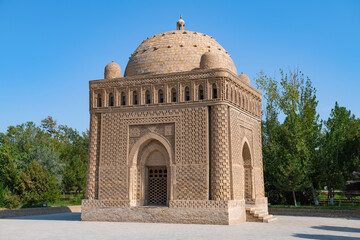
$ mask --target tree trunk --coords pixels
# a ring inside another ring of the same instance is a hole
[[[294,206],[297,207],[297,205],[295,193],[296,192],[292,191],[294,203]]]
[[[333,188],[331,188],[330,193],[330,203],[329,201],[330,205],[334,205],[334,192]]]
[[[314,200],[314,203],[317,207],[319,204],[319,202],[317,197],[316,192],[313,185],[311,187]]]

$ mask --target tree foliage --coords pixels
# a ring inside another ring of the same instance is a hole
[[[20,176],[22,176],[21,182],[24,183],[24,171],[32,164],[36,163],[55,180],[57,188],[64,192],[75,191],[80,192],[84,191],[85,185],[87,163],[88,151],[88,132],[80,133],[76,130],[65,125],[59,125],[52,117],[48,117],[41,122],[41,126],[38,126],[32,122],[29,122],[15,126],[9,126],[5,133],[0,133],[0,180],[9,191],[11,196],[15,196],[19,189],[16,189]],[[22,196],[28,196],[24,193],[32,188],[23,188],[22,192]],[[21,200],[26,201],[33,199],[32,197],[22,197]],[[11,197],[9,199],[16,199],[16,197]]]
[[[59,198],[60,194],[56,184],[55,177],[50,175],[43,167],[34,160],[25,168],[25,170],[20,172],[16,188],[17,192],[20,197],[22,201],[28,204],[33,204],[41,202],[55,202]]]
[[[330,197],[333,198],[333,189],[342,189],[346,181],[352,178],[352,171],[360,171],[360,119],[356,119],[354,115],[344,107],[340,107],[337,102],[336,102],[327,121],[323,121],[325,127],[321,141],[320,156],[320,161],[319,163],[322,167],[323,174],[321,179],[322,185],[326,185],[330,191]]]
[[[261,72],[256,81],[259,88],[263,91],[266,102],[264,122],[262,122],[263,154],[264,168],[265,176],[268,180],[265,185],[270,192],[293,192],[294,204],[296,204],[295,192],[312,186],[311,178],[313,167],[312,163],[314,159],[321,127],[316,109],[318,102],[316,99],[316,91],[312,85],[310,79],[305,77],[301,72],[297,70],[286,73],[280,69],[280,81],[268,76]],[[280,114],[284,115],[284,121],[280,124],[279,117]]]

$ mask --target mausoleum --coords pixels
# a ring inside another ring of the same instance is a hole
[[[180,17],[176,25],[177,30],[162,33],[146,38],[130,56],[123,78],[119,64],[112,62],[105,67],[104,79],[90,81],[90,138],[86,198],[82,203],[82,220],[97,221],[159,222],[170,223],[221,224],[233,224],[248,221],[258,221],[267,222],[272,220],[272,216],[268,215],[267,199],[264,195],[264,186],[261,144],[261,93],[250,84],[249,77],[242,73],[238,75],[237,70],[228,52],[212,37],[202,33],[185,30],[185,21]]]

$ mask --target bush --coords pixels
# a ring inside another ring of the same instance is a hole
[[[21,205],[20,197],[17,195],[10,195],[5,198],[5,207],[8,208],[15,208],[19,207],[20,203]]]
[[[0,182],[0,207],[4,207],[5,203],[5,198],[6,188],[5,190],[4,186],[2,182]]]
[[[34,160],[28,165],[24,171],[20,172],[17,187],[17,191],[23,203],[26,204],[33,205],[40,202],[54,202],[59,199],[60,193],[57,187],[55,178],[52,176]]]

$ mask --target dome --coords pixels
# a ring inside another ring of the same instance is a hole
[[[104,79],[121,78],[121,69],[119,65],[113,61],[112,62],[106,65],[104,72]]]
[[[220,62],[218,54],[211,52],[206,52],[208,53],[204,53],[201,57],[200,64],[200,68],[203,69],[219,68],[222,67]]]
[[[185,25],[185,21],[182,19],[182,15],[180,15],[180,19],[176,22],[182,25]]]
[[[200,62],[202,54],[209,52],[216,54],[218,57],[219,66],[228,69],[232,72],[237,75],[236,68],[230,56],[227,52],[216,40],[209,36],[201,33],[190,31],[175,30],[155,35],[143,41],[131,56],[127,65],[124,77],[146,74],[156,74],[189,71],[200,68]]]
[[[242,72],[241,73],[239,76],[240,80],[249,84],[250,84],[250,80],[248,76]]]

